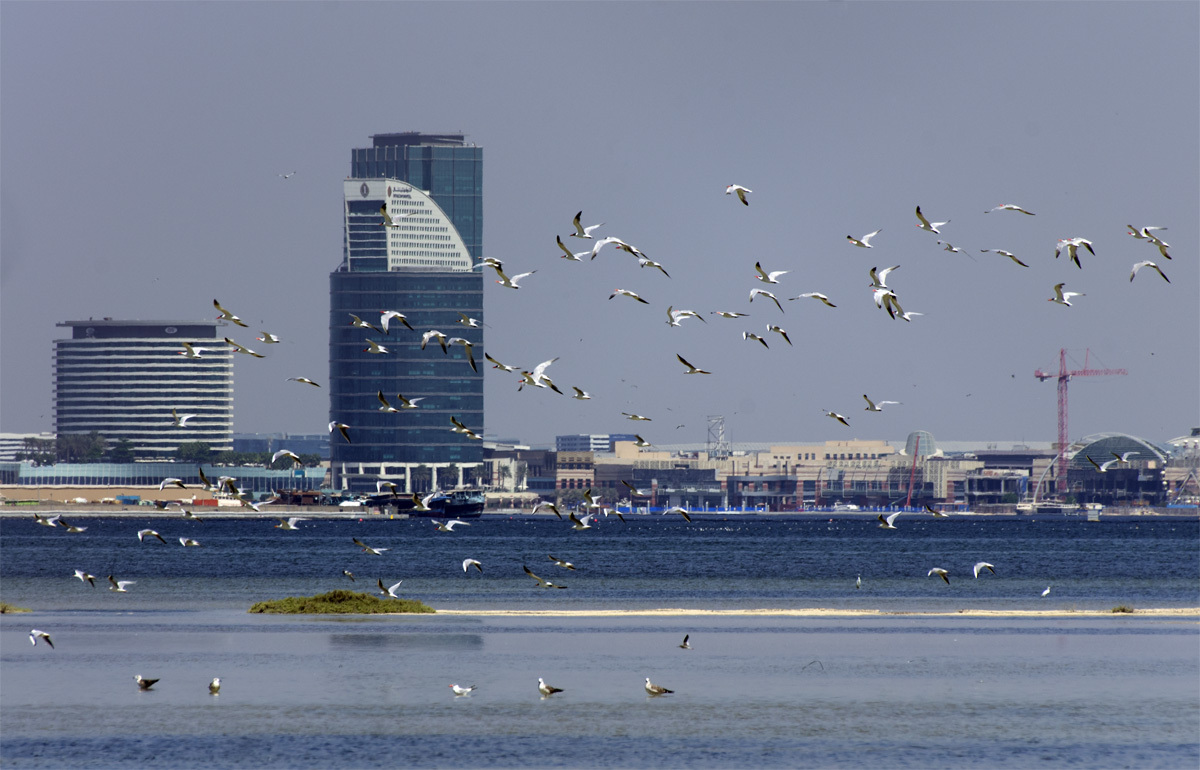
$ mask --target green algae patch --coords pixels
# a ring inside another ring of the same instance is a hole
[[[417,600],[382,598],[368,594],[342,590],[337,590],[311,597],[289,597],[284,599],[260,602],[253,605],[248,612],[253,613],[280,614],[392,614],[435,613],[434,609]]]

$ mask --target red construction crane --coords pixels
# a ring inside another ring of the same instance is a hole
[[[1057,375],[1037,369],[1034,374],[1041,382],[1056,376],[1058,381],[1058,426],[1056,450],[1059,454],[1056,488],[1059,494],[1067,492],[1067,459],[1066,452],[1068,444],[1068,382],[1072,377],[1081,376],[1116,375],[1128,375],[1128,370],[1121,368],[1090,369],[1088,363],[1091,349],[1086,349],[1083,369],[1067,370],[1066,349],[1060,349],[1060,369]]]

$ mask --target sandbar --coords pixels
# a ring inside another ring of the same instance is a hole
[[[858,609],[807,608],[787,609],[707,609],[673,608],[614,610],[606,609],[584,610],[453,610],[437,609],[437,615],[512,617],[682,617],[695,616],[718,617],[875,617],[898,616],[925,617],[998,617],[1021,618],[1088,617],[1190,617],[1200,621],[1200,607],[1158,608],[1137,609],[1131,613],[1115,613],[1110,610],[1001,610],[967,609],[952,611],[901,611]]]

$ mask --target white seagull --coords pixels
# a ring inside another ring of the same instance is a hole
[[[336,421],[331,421],[328,425],[328,429],[331,433],[336,428],[341,434],[347,443],[351,443],[348,431],[350,425]]]
[[[190,359],[196,359],[203,358],[202,353],[215,352],[214,348],[195,346],[191,343],[183,342],[184,351],[178,351],[176,355],[181,355]]]
[[[582,257],[589,254],[589,250],[585,250],[574,254],[562,241],[560,236],[556,236],[556,242],[564,254],[563,258],[572,261],[582,261]]]
[[[936,222],[932,223],[922,214],[919,204],[915,211],[916,215],[919,220],[918,226],[919,228],[935,234],[940,234],[939,228],[944,225],[949,223],[949,220],[941,222]]]
[[[575,386],[571,386],[575,392],[572,398],[579,400],[588,400],[592,398],[590,394]]]
[[[948,574],[947,570],[938,567],[934,567],[929,570],[926,577],[936,574],[948,584],[949,584]]]
[[[886,280],[888,275],[894,270],[899,269],[900,265],[895,265],[879,271],[876,267],[872,267],[869,271],[870,278],[872,279],[871,287],[875,289],[887,289]]]
[[[192,419],[198,416],[197,414],[187,414],[179,415],[174,407],[172,410],[172,417],[174,425],[178,427],[188,427],[187,422]]]
[[[836,305],[830,301],[827,295],[817,292],[808,292],[800,294],[796,297],[789,298],[789,301],[794,300],[798,300],[804,298],[813,298],[818,300],[829,307],[836,308]]]
[[[838,421],[849,428],[849,424],[846,417],[838,413],[832,411],[826,410],[822,410],[825,414],[827,416]]]
[[[179,537],[179,541],[181,546],[188,547],[200,547],[201,545],[198,541],[190,538],[183,537]]]
[[[1002,204],[986,211],[983,213],[990,213],[995,211],[1004,210],[1015,211],[1029,215],[1034,215],[1033,212],[1030,212],[1015,204]]]
[[[573,526],[573,530],[584,530],[592,528],[590,522],[593,517],[593,514],[588,514],[582,517],[582,519],[577,517],[574,512],[570,512],[568,517]]]
[[[145,542],[145,539],[149,537],[153,537],[165,544],[166,542],[159,533],[151,529],[142,529],[137,532],[139,542]]]
[[[894,524],[895,521],[901,512],[897,511],[889,515],[885,518],[881,513],[876,518],[880,521],[879,528],[890,529],[892,530],[897,529]]]
[[[435,329],[423,332],[421,343],[421,348],[423,351],[430,340],[437,340],[444,353],[448,353],[447,342],[447,335]]]
[[[749,296],[749,301],[753,302],[755,296],[762,295],[772,300],[783,313],[782,307],[777,298],[772,292],[755,288],[751,290]]]
[[[377,578],[377,584],[381,594],[393,598],[400,598],[396,593],[396,591],[402,583],[402,580],[397,582],[397,583],[385,588],[381,578]]]
[[[407,329],[415,331],[408,321],[404,314],[394,310],[381,311],[380,327],[385,335],[389,333],[389,327],[392,319],[399,320]]]
[[[74,576],[83,582],[90,584],[93,588],[95,585],[95,576],[88,573],[84,570],[74,570]]]
[[[684,519],[686,521],[690,523],[692,521],[688,510],[681,506],[673,506],[663,511],[664,516],[674,513],[680,514]]]
[[[610,300],[619,295],[629,297],[640,303],[649,304],[648,302],[636,293],[630,290],[618,288],[613,293],[609,295],[608,299]]]
[[[457,519],[453,519],[445,522],[440,522],[436,520],[430,520],[436,525],[437,531],[446,532],[452,532],[454,527],[458,525],[469,526],[468,523]]]
[[[507,276],[504,272],[497,268],[496,271],[500,278],[497,283],[507,288],[516,289],[520,289],[519,282],[523,279],[537,272],[536,270],[531,271],[515,275],[511,277]]]
[[[352,542],[362,548],[363,552],[372,555],[380,555],[385,551],[390,550],[387,548],[374,548],[367,545],[356,538],[352,538]]]
[[[763,337],[752,332],[744,331],[742,334],[744,340],[754,340],[762,344],[764,348],[769,348],[769,346]]]
[[[760,262],[755,262],[756,278],[764,283],[771,284],[778,284],[777,277],[790,272],[786,270],[768,272],[763,269]]]
[[[577,232],[570,234],[571,236],[586,239],[593,239],[592,231],[604,225],[604,222],[586,227],[581,225],[581,219],[582,211],[579,211],[573,220],[573,226]]]
[[[862,394],[864,399],[868,405],[865,409],[866,411],[881,412],[884,405],[899,405],[901,402],[886,400],[877,402],[873,402],[866,394]]]
[[[164,490],[166,486],[175,486],[183,489],[187,489],[181,479],[173,477],[168,477],[160,481],[159,488],[160,491]]]
[[[1078,268],[1082,268],[1078,255],[1078,246],[1084,246],[1091,254],[1096,255],[1091,242],[1081,237],[1076,237],[1068,239],[1060,239],[1056,245],[1055,258],[1057,259],[1063,250],[1066,250],[1070,260],[1075,263]]]
[[[315,387],[321,387],[319,384],[306,377],[289,377],[286,381],[294,381],[305,384],[308,384]]]
[[[29,638],[32,646],[36,646],[38,639],[42,639],[52,650],[54,647],[53,643],[48,633],[37,629],[33,629],[30,631]]]
[[[543,678],[539,677],[538,682],[538,688],[543,697],[547,697],[555,693],[562,692],[562,688],[553,687],[544,682]]]
[[[674,692],[673,690],[657,685],[653,684],[650,679],[646,677],[644,686],[647,693],[651,696],[658,696],[666,694],[670,694]]]
[[[468,696],[473,690],[477,689],[477,685],[473,685],[466,687],[462,687],[455,683],[449,685],[455,696]]]
[[[710,311],[711,314],[715,314],[725,318],[736,318],[745,317],[747,314],[731,311]]]
[[[1043,592],[1041,594],[1042,597],[1048,596],[1052,588],[1048,585]]]
[[[981,570],[986,569],[993,574],[996,574],[992,564],[982,561],[975,564],[973,568],[974,577],[978,579]]]
[[[852,236],[846,236],[847,239],[852,245],[864,248],[874,248],[870,241],[872,238],[881,232],[881,229],[867,234],[859,238],[855,238]]]
[[[676,327],[680,325],[682,321],[688,318],[696,318],[702,322],[706,323],[705,319],[694,311],[685,309],[679,310],[674,310],[673,305],[668,307],[667,311],[668,317],[668,325]]]
[[[746,195],[753,191],[738,184],[729,184],[724,192],[728,195],[734,193],[735,193],[744,205],[749,205]]]
[[[261,331],[262,336],[255,338],[265,344],[281,343],[281,340],[275,335],[266,331]]]
[[[386,354],[390,352],[386,346],[380,345],[373,340],[368,339],[367,343],[369,347],[362,350],[372,354]]]
[[[682,355],[677,354],[677,358],[687,369],[686,374],[711,374],[711,372],[697,368],[681,356]]]
[[[688,650],[692,649],[689,643],[689,636],[687,633],[679,645],[679,648]]]
[[[106,578],[110,584],[109,590],[117,592],[127,592],[126,586],[131,585],[136,583],[136,581],[117,581],[111,574]]]
[[[996,253],[1002,256],[1009,258],[1017,264],[1023,267],[1028,267],[1030,266],[1019,259],[1011,252],[1001,249],[981,249],[981,253]]]
[[[792,344],[786,330],[777,325],[770,324],[766,327],[768,332],[774,332],[780,334],[791,347]]]
[[[566,585],[559,585],[543,579],[532,572],[528,567],[523,565],[523,570],[527,575],[535,580],[540,587],[546,588],[565,589]]]
[[[1062,290],[1065,283],[1059,283],[1054,286],[1055,297],[1047,298],[1048,301],[1070,307],[1072,304],[1070,298],[1078,296],[1086,296],[1085,294],[1076,292],[1065,292]]]
[[[1139,270],[1144,267],[1151,267],[1162,277],[1164,281],[1170,283],[1170,281],[1165,275],[1157,264],[1152,261],[1142,261],[1132,265],[1132,271],[1130,275],[1130,281],[1132,282]]]
[[[238,317],[221,306],[218,300],[214,299],[213,302],[214,307],[221,312],[217,320],[227,320],[239,326],[247,328],[249,327]]]
[[[635,421],[651,421],[651,418],[643,416],[639,414],[622,412],[621,414],[625,416],[627,419]]]
[[[553,556],[554,555],[548,555],[550,560],[557,566],[573,571],[577,568],[571,563]]]
[[[225,336],[224,341],[234,348],[234,352],[252,356],[258,358],[263,358],[266,356],[242,345]]]
[[[301,528],[297,525],[306,519],[299,517],[290,517],[286,519],[282,518],[277,519],[281,522],[273,527],[286,531],[297,530]]]
[[[219,677],[214,677],[210,682],[208,686],[209,691],[211,695],[215,696],[219,695],[221,685],[221,681]]]
[[[469,567],[473,566],[480,572],[482,572],[482,563],[475,559],[468,558],[463,560],[462,565],[464,573],[468,573]]]
[[[272,454],[271,463],[273,464],[282,457],[286,457],[292,460],[293,464],[297,467],[303,464],[298,455],[290,450],[286,449],[281,449]]]

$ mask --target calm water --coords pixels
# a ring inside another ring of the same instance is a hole
[[[854,618],[742,616],[526,617],[437,615],[377,618],[307,618],[248,615],[254,601],[346,587],[372,591],[376,577],[439,609],[870,608],[896,611],[1200,606],[1200,524],[1194,520],[936,519],[901,515],[893,533],[864,518],[774,517],[602,520],[594,530],[576,533],[555,519],[486,517],[452,533],[437,533],[427,520],[315,520],[296,533],[273,529],[274,520],[71,519],[89,530],[76,536],[16,518],[0,521],[0,585],[3,600],[39,611],[0,617],[0,759],[5,767],[389,767],[393,766],[820,767],[1195,767],[1200,764],[1200,631],[1195,618],[1149,618],[1137,614],[1049,618],[883,616]],[[125,595],[86,586],[70,575],[77,568],[136,582]],[[52,633],[57,649],[27,643],[32,626]],[[641,686],[647,676],[677,692],[649,699]],[[570,588],[539,590],[520,565]],[[535,690],[538,676],[566,691],[543,701]],[[138,544],[135,531],[156,528],[169,542]],[[136,690],[134,673],[163,680],[149,693]],[[390,549],[381,556],[363,555],[350,538]],[[480,686],[469,698],[454,698],[449,682]],[[972,579],[971,566],[984,559],[999,573]],[[950,570],[950,585],[925,574],[932,565]],[[205,687],[213,675],[223,678],[222,694],[212,698]],[[461,560],[483,561],[484,573],[463,574]],[[576,563],[575,573],[553,566],[550,554]],[[202,548],[181,548],[178,536],[197,538]],[[695,649],[677,648],[685,632]]]

